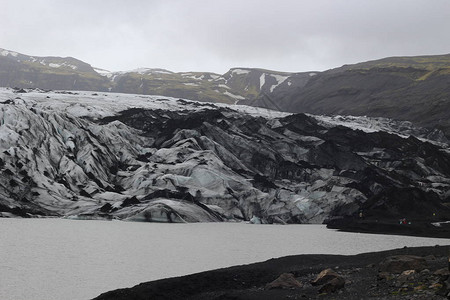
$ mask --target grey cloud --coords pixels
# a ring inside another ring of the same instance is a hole
[[[397,55],[414,55],[450,53],[450,41],[447,36],[450,26],[450,2],[446,0],[390,0],[328,0],[304,1],[292,0],[274,1],[238,0],[218,1],[195,0],[149,1],[109,1],[91,0],[69,1],[44,0],[34,1],[17,0],[6,3],[0,13],[2,30],[0,34],[1,47],[33,55],[50,55],[73,56],[99,67],[114,70],[125,70],[140,67],[159,67],[177,71],[213,71],[224,74],[230,67],[239,66],[258,67],[289,71],[321,70],[355,62]]]

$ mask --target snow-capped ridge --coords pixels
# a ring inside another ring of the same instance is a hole
[[[22,75],[13,77],[6,73],[2,74],[2,81],[9,83],[10,87],[36,88],[60,90],[76,90],[109,91],[123,93],[137,93],[149,95],[163,95],[209,102],[227,103],[231,104],[242,101],[254,101],[262,91],[266,94],[271,93],[284,86],[284,77],[290,77],[289,86],[298,82],[291,77],[292,73],[277,72],[268,70],[242,67],[232,68],[224,74],[217,74],[209,72],[174,72],[159,68],[139,68],[131,70],[112,72],[98,68],[94,68],[90,65],[71,57],[49,57],[29,56],[0,48],[0,59],[15,61],[14,65],[15,71]],[[271,82],[263,87],[264,83],[258,82],[256,77],[260,77],[263,72]],[[30,72],[29,64],[36,66]],[[39,70],[40,76],[34,75]],[[68,76],[70,73],[73,77]]]
[[[16,52],[3,49],[0,48],[0,55],[3,56],[10,56],[8,55],[15,57],[19,56],[18,55],[18,53]]]
[[[174,74],[172,73],[174,72],[163,69],[155,68],[139,68],[124,72],[125,73],[131,73],[148,74]]]
[[[230,73],[233,73],[237,75],[241,75],[250,73],[250,70],[246,69],[238,68],[233,68],[229,70],[232,72]]]
[[[114,72],[109,71],[104,69],[98,68],[94,68],[94,71],[98,73],[99,75],[104,76],[108,78],[112,78],[110,77],[114,76]]]

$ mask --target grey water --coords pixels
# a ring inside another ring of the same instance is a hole
[[[189,274],[212,269],[250,263],[288,255],[305,254],[352,254],[416,246],[450,245],[450,239],[442,239],[338,232],[326,229],[324,225],[254,225],[243,223],[212,223],[178,224],[144,223],[116,221],[87,221],[60,219],[0,219],[0,299],[33,299],[37,300],[66,299],[90,299],[109,290],[133,286],[146,281]]]

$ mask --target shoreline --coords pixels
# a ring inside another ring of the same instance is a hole
[[[313,224],[309,223],[301,224],[255,224],[250,221],[232,222],[216,222],[219,223],[243,223],[256,226],[274,225],[278,226],[301,225],[322,225],[329,229],[336,230],[341,232],[362,233],[372,234],[391,235],[437,238],[450,238],[450,221],[422,220],[415,220],[406,224],[399,223],[398,220],[388,219],[381,220],[367,219],[359,219],[351,217],[343,217],[327,220],[321,224]],[[58,219],[90,221],[108,221],[137,222],[142,222],[138,221],[94,216],[41,216],[23,217],[0,212],[0,219]],[[172,223],[168,222],[144,222],[142,223],[173,224],[184,224],[176,222]],[[184,222],[187,223],[205,223],[203,222]]]
[[[330,220],[327,224],[327,228],[345,232],[353,232],[377,234],[399,235],[406,236],[426,237],[435,238],[450,238],[450,223],[445,221],[441,222],[436,221],[424,220],[414,221],[409,224],[400,224],[397,220],[389,219],[382,220],[345,218]],[[434,225],[431,223],[441,223],[441,226]]]
[[[437,275],[433,275],[438,269],[449,269],[450,245],[442,246],[437,245],[433,247],[409,247],[378,252],[372,252],[353,255],[330,255],[314,254],[287,256],[258,263],[230,267],[183,276],[164,279],[142,283],[133,287],[110,291],[97,296],[94,300],[123,299],[250,299],[364,299],[368,298],[375,299],[447,299],[437,293],[441,287],[438,283],[418,288],[427,279],[436,281]],[[428,271],[418,273],[416,282],[411,279],[409,286],[397,286],[396,279],[399,275],[394,275],[392,280],[380,280],[379,266],[381,261],[392,255],[410,255],[419,256],[426,260]],[[309,284],[322,270],[330,268],[340,274],[345,279],[345,287],[334,293],[319,293],[317,288]],[[299,288],[279,289],[267,289],[267,285],[284,273],[291,273],[303,286]]]

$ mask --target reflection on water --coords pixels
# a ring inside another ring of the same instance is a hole
[[[57,219],[0,219],[0,299],[88,299],[112,289],[132,286],[145,281],[188,274],[216,268],[261,261],[282,256],[300,254],[353,254],[412,246],[449,245],[450,239],[441,239],[350,233],[346,233],[328,230],[322,225],[253,225],[241,223],[163,224],[114,221],[84,221]]]

